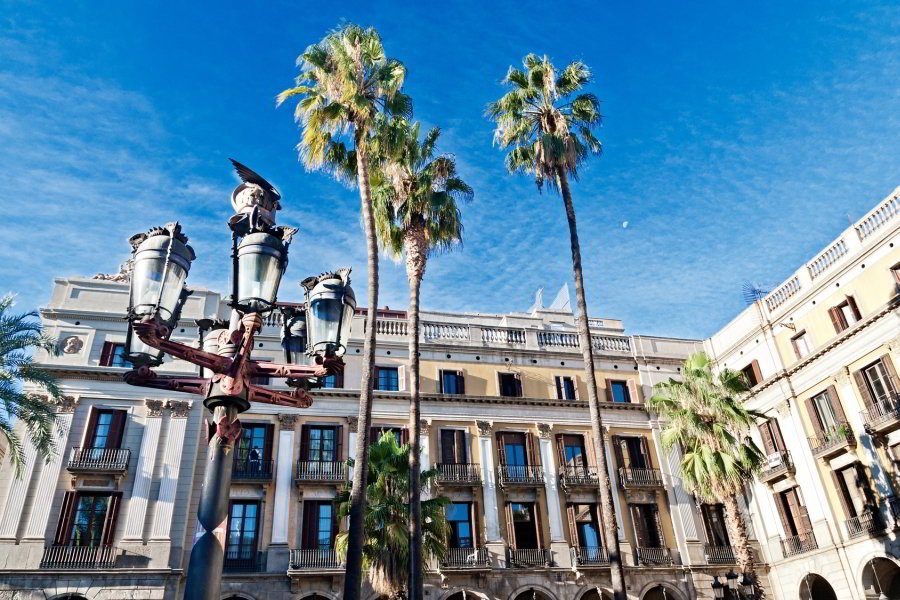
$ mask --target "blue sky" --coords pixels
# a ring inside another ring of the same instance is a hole
[[[443,3],[439,11],[422,2],[317,3],[312,11],[301,3],[0,3],[0,167],[6,180],[5,217],[0,229],[0,290],[17,291],[21,310],[45,305],[54,277],[112,272],[127,256],[129,235],[172,219],[180,219],[198,254],[188,283],[222,290],[227,280],[229,195],[236,182],[227,159],[232,155],[276,183],[284,197],[279,223],[300,226],[281,298],[299,298],[298,280],[330,267],[352,265],[357,296],[364,297],[365,255],[356,192],[300,167],[294,149],[298,136],[289,107],[275,108],[274,96],[293,82],[296,55],[344,19],[379,28],[389,55],[405,62],[417,120],[443,128],[441,151],[452,153],[477,195],[465,209],[466,243],[462,250],[430,261],[423,289],[423,305],[428,309],[502,312],[528,309],[537,287],[545,286],[547,300],[572,276],[562,201],[552,193],[538,194],[532,179],[504,174],[501,151],[492,146],[492,126],[483,116],[484,105],[504,92],[498,81],[526,52],[548,53],[557,64],[581,58],[597,75],[590,88],[604,101],[603,156],[582,171],[581,180],[573,186],[591,315],[623,319],[629,332],[688,337],[710,335],[742,309],[741,284],[748,279],[774,286],[900,183],[900,32],[900,9],[872,2],[739,3],[587,2],[575,10],[538,3]],[[381,304],[402,309],[407,297],[403,266],[383,260]]]

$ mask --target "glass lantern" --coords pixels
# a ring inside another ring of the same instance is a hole
[[[290,364],[304,364],[307,362],[306,357],[306,318],[304,312],[293,309],[288,310],[286,308],[283,312],[284,325],[281,335],[281,341],[284,352],[285,361]]]
[[[160,366],[163,362],[163,352],[144,343],[133,331],[132,325],[130,322],[127,328],[123,360],[130,363],[136,367],[145,365],[150,366]]]
[[[131,278],[131,316],[139,319],[150,316],[158,318],[164,323],[171,324],[192,262],[195,257],[193,249],[186,243],[187,239],[180,231],[180,227],[176,222],[163,228],[155,228],[132,239],[139,242],[133,252],[133,270]]]
[[[237,304],[242,311],[260,313],[269,311],[273,308],[282,275],[287,265],[287,249],[279,238],[271,234],[263,232],[255,232],[244,237],[238,246],[237,257],[238,262],[237,275]]]
[[[724,599],[725,585],[719,581],[719,577],[717,574],[713,579],[711,586],[713,590],[715,599]]]
[[[355,294],[349,284],[349,269],[343,269],[333,273],[329,273],[304,281],[303,285],[308,289],[308,310],[306,318],[307,326],[307,342],[310,353],[341,356],[346,352],[353,316],[356,306]]]

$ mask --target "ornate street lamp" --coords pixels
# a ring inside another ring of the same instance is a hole
[[[720,576],[716,575],[713,577],[713,581],[711,585],[714,593],[714,597],[718,600],[724,599],[725,585],[719,581],[719,577]]]
[[[275,213],[280,207],[280,193],[262,177],[239,163],[232,161],[242,182],[231,195],[236,214],[227,221],[232,231],[232,293],[227,302],[233,310],[229,321],[199,319],[200,349],[169,340],[187,295],[184,285],[194,254],[176,222],[132,238],[134,267],[131,285],[127,358],[135,367],[123,377],[131,385],[203,395],[205,407],[214,414],[208,425],[208,456],[185,586],[185,600],[219,600],[232,465],[231,453],[242,432],[238,414],[248,410],[252,401],[303,408],[313,403],[307,389],[323,377],[343,372],[342,354],[346,347],[356,298],[349,286],[349,268],[315,278],[319,292],[307,290],[308,302],[302,307],[293,307],[291,322],[285,321],[285,363],[251,360],[255,334],[263,327],[263,315],[275,309],[278,289],[287,264],[287,248],[296,229],[275,226]],[[163,353],[200,366],[200,376],[158,376],[150,367],[161,365]],[[256,377],[284,377],[293,389],[288,393],[250,383]],[[299,359],[307,345],[304,336],[316,343],[308,349],[316,364]],[[209,369],[211,377],[202,376]]]
[[[732,568],[726,575],[727,587],[731,591],[732,595],[737,596],[738,576]]]
[[[305,364],[307,358],[306,329],[306,313],[302,307],[292,306],[281,306],[282,324],[281,341],[284,353],[285,362],[295,364]]]

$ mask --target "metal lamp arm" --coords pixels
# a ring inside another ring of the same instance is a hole
[[[134,333],[146,344],[174,357],[208,369],[216,373],[222,373],[228,370],[232,365],[232,359],[214,354],[176,342],[164,338],[168,333],[168,328],[152,319],[133,323]]]
[[[131,385],[163,390],[205,395],[208,391],[210,381],[206,378],[187,376],[169,376],[161,377],[148,367],[141,367],[128,372],[124,376],[125,382]]]

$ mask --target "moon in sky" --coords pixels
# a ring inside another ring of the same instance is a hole
[[[621,225],[623,229],[627,228],[629,224],[629,221],[625,220],[627,221],[623,221]]]

